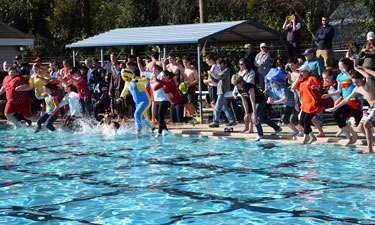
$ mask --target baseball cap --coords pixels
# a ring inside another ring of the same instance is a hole
[[[375,33],[373,32],[369,32],[367,35],[367,40],[375,40]]]
[[[41,58],[38,58],[34,60],[35,63],[39,63],[40,62],[41,64],[42,60]]]
[[[309,66],[307,65],[303,65],[301,66],[296,70],[300,72],[306,71],[310,72],[311,70]]]
[[[265,47],[267,47],[266,43],[261,43],[260,46],[260,48]]]
[[[16,55],[15,58],[15,60],[19,60],[23,58],[22,57],[21,55]]]
[[[306,49],[302,55],[313,54],[315,54],[315,51],[312,49]]]

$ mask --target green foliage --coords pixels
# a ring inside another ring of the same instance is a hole
[[[375,31],[375,0],[369,0],[368,4],[369,16],[370,16],[368,21],[367,22],[367,26],[369,31]]]
[[[65,49],[65,45],[116,28],[130,27],[153,26],[172,24],[199,23],[199,5],[198,0],[82,0],[0,0],[0,12],[2,16],[0,20],[33,37],[35,41],[34,47],[28,49],[26,54],[36,56],[42,56],[71,55],[70,49]],[[302,32],[303,40],[310,43],[316,30],[320,25],[320,17],[324,14],[330,14],[341,1],[335,0],[317,0],[313,1],[295,0],[207,0],[207,10],[209,22],[230,21],[251,19],[277,30],[281,31],[285,17],[293,12],[297,13],[304,28]],[[370,30],[375,30],[375,0],[369,0],[370,19],[367,24]],[[84,48],[80,50],[80,54],[98,54],[99,49]],[[128,51],[129,47],[105,48],[106,52],[115,51]],[[136,47],[136,51],[146,51],[145,47]]]

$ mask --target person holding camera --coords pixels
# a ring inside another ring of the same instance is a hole
[[[375,33],[373,32],[369,32],[367,35],[367,42],[363,47],[360,53],[359,54],[359,58],[362,58],[363,56],[364,60],[362,66],[362,67],[375,71]]]
[[[301,24],[297,22],[297,18],[295,14],[294,14],[290,16],[287,16],[283,25],[282,29],[286,31],[287,31],[287,39],[288,43],[287,46],[288,58],[296,57],[300,56],[300,34]]]

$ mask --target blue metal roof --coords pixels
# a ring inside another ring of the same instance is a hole
[[[120,46],[153,45],[172,45],[183,44],[204,43],[205,41],[212,42],[227,43],[240,42],[259,41],[263,42],[270,41],[278,41],[286,35],[251,20],[245,20],[243,21],[219,22],[212,23],[194,24],[159,26],[147,27],[125,28],[115,29],[65,46],[68,48],[91,47]]]

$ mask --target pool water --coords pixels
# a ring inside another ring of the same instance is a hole
[[[325,144],[318,144],[302,146],[277,142],[263,142],[257,143],[250,141],[206,138],[202,137],[183,137],[171,134],[157,139],[146,133],[136,138],[132,129],[122,128],[116,135],[109,129],[104,131],[96,129],[89,131],[74,133],[58,129],[55,133],[44,130],[34,135],[33,128],[24,127],[14,131],[9,125],[0,125],[0,224],[182,224],[364,224],[375,224],[375,156],[359,154],[357,149]]]

